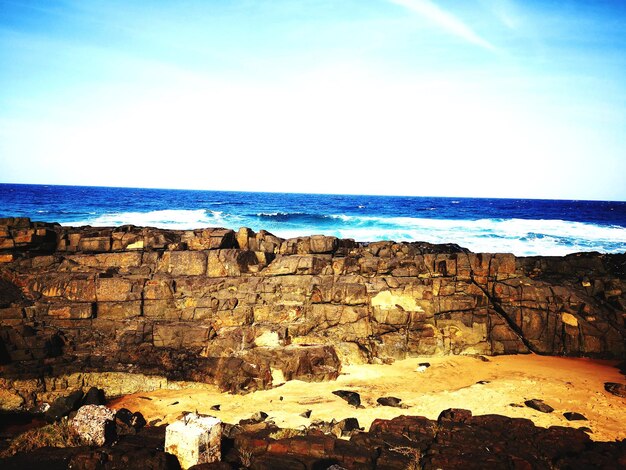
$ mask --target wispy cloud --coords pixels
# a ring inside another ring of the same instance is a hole
[[[480,36],[462,21],[455,16],[441,8],[430,0],[388,0],[392,3],[406,8],[420,15],[435,24],[448,33],[458,37],[468,42],[491,51],[496,51],[496,47]]]

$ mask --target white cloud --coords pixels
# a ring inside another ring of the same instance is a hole
[[[491,51],[496,51],[496,47],[480,36],[458,18],[442,9],[430,0],[390,0],[390,2],[408,9],[420,15],[435,24],[443,30],[468,42]]]

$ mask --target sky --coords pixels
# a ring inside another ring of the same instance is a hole
[[[484,0],[187,0],[171,1],[107,0],[0,0],[0,182],[230,190],[433,196],[626,200],[626,1]]]

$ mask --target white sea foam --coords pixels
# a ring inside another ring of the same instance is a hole
[[[582,251],[598,251],[608,253],[626,252],[626,228],[618,226],[604,226],[587,223],[558,220],[495,219],[461,220],[402,217],[373,217],[338,214],[321,217],[333,222],[317,225],[313,222],[296,218],[287,222],[280,218],[291,214],[276,212],[246,216],[217,211],[199,209],[195,210],[161,210],[146,212],[124,212],[101,215],[76,222],[68,222],[67,225],[117,226],[127,224],[184,230],[205,227],[227,227],[235,230],[244,225],[255,230],[265,229],[279,236],[287,238],[317,234],[333,235],[342,238],[351,238],[362,242],[385,240],[406,241],[423,241],[433,243],[455,243],[476,252],[509,252],[519,256],[542,255],[554,255],[559,256]],[[259,220],[259,216],[270,216],[265,220]]]
[[[339,227],[320,230],[315,232],[363,241],[393,240],[398,241],[423,241],[433,243],[455,243],[476,252],[502,252],[513,253],[519,256],[544,255],[560,256],[581,251],[599,251],[609,253],[617,253],[626,252],[626,228],[615,226],[602,226],[586,223],[557,220],[490,219],[474,220],[451,220],[412,218],[344,217],[348,223]],[[308,228],[283,230],[277,227],[275,233],[280,236],[287,237],[303,236],[312,233]]]
[[[212,226],[223,226],[237,221],[238,217],[231,217],[232,220],[226,220],[230,218],[221,211],[207,211],[200,209],[198,210],[161,210],[145,212],[125,212],[105,214],[90,218],[77,222],[68,222],[63,225],[119,226],[129,224],[133,225],[184,230]]]

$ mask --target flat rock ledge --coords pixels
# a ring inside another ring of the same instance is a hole
[[[279,381],[296,379],[308,381],[332,380],[340,374],[342,364],[390,362],[408,357],[459,354],[488,355],[530,353],[624,359],[626,331],[626,254],[610,255],[584,253],[560,257],[516,257],[510,254],[473,253],[456,245],[384,242],[364,243],[318,235],[284,240],[263,230],[211,228],[182,231],[130,226],[114,227],[68,227],[21,218],[0,218],[0,409],[25,409],[64,393],[69,388],[103,387],[110,397],[117,393],[103,386],[105,374],[117,374],[119,394],[140,390],[137,377],[149,377],[153,384],[183,381],[215,384],[225,391],[240,393],[269,388]]]

